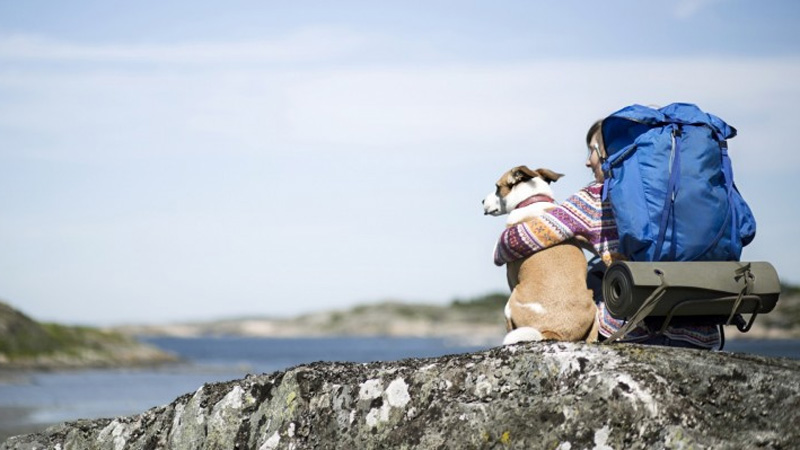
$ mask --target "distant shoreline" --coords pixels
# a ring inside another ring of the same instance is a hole
[[[429,337],[484,342],[495,340],[501,342],[506,332],[504,322],[473,322],[419,319],[415,320],[393,317],[389,315],[384,319],[371,318],[370,323],[360,323],[357,318],[347,321],[352,323],[340,323],[333,327],[319,314],[314,317],[319,320],[317,326],[303,325],[303,319],[278,320],[274,319],[247,319],[225,320],[202,323],[183,323],[159,325],[142,325],[118,327],[111,330],[136,338],[168,337],[187,338],[224,336],[229,337],[244,337],[285,338],[357,336],[368,337]],[[758,320],[747,333],[740,332],[733,326],[724,326],[725,338],[729,340],[742,339],[800,339],[800,327],[785,329],[761,325]],[[382,320],[387,324],[381,328],[374,323]]]
[[[469,342],[489,342],[493,340],[501,341],[506,331],[494,332],[490,330],[476,330],[469,333],[431,334],[343,333],[318,333],[308,334],[296,333],[205,333],[197,331],[190,331],[181,325],[175,329],[170,325],[148,327],[146,332],[131,334],[137,338],[145,339],[166,337],[177,338],[204,338],[227,337],[288,339],[338,337],[352,337],[375,338],[387,337],[400,338],[437,338],[459,340],[465,340]],[[755,326],[748,333],[741,333],[733,327],[725,327],[725,340],[758,340],[762,339],[769,340],[800,339],[800,332],[792,330],[784,330],[765,328],[759,328]]]
[[[451,339],[501,342],[506,332],[503,308],[508,298],[507,294],[496,293],[462,301],[457,300],[448,305],[419,304],[391,301],[359,305],[346,310],[333,310],[311,313],[291,318],[276,318],[252,317],[152,325],[132,325],[112,327],[112,331],[134,337],[153,337],[157,336],[188,337],[236,336],[249,337],[283,337],[376,336],[405,337],[438,337]],[[758,316],[749,332],[742,333],[732,326],[724,327],[726,339],[800,339],[800,297],[794,290],[786,290],[772,313]]]

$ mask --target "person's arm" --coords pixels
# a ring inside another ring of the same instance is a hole
[[[608,205],[603,203],[601,197],[602,185],[594,184],[583,189],[570,197],[558,206],[529,221],[507,228],[501,235],[495,249],[494,260],[496,265],[500,266],[506,263],[527,257],[540,250],[559,244],[576,236],[584,236],[607,263],[616,255],[617,239],[616,227]]]

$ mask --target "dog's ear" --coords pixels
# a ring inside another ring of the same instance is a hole
[[[564,176],[564,175],[545,168],[540,168],[535,171],[540,177],[545,180],[548,184],[557,180]]]
[[[540,174],[530,169],[526,165],[522,165],[516,167],[510,171],[509,176],[509,185],[514,185],[521,182],[526,181],[535,177],[540,176]]]

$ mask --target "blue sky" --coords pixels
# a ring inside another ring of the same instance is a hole
[[[742,258],[772,261],[784,282],[800,283],[795,235],[800,219],[795,183],[800,175],[800,161],[793,134],[800,117],[800,4],[791,1],[555,2],[534,1],[274,2],[0,1],[0,297],[39,319],[92,324],[194,320],[255,314],[281,316],[389,299],[440,303],[506,289],[504,270],[493,266],[490,253],[504,220],[483,217],[480,202],[501,172],[516,164],[550,168],[568,175],[553,186],[561,200],[591,180],[583,164],[585,130],[592,121],[629,104],[695,103],[731,123],[740,133],[730,143],[737,183],[758,219],[758,234]]]

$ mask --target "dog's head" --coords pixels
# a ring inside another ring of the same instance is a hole
[[[482,201],[485,215],[497,216],[509,213],[525,200],[536,195],[546,195],[552,198],[552,191],[549,184],[560,179],[563,175],[544,168],[532,170],[523,165],[514,168],[504,173],[496,183],[496,189]]]

